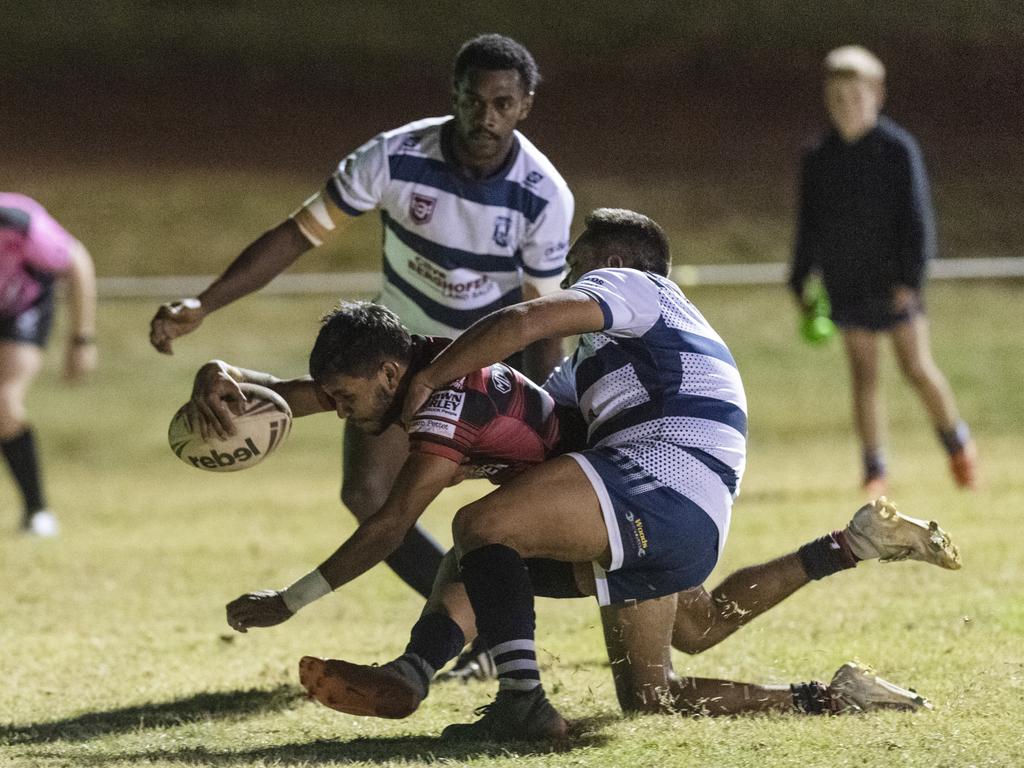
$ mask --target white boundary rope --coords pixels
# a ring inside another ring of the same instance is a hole
[[[381,272],[339,272],[335,273],[302,273],[281,275],[260,291],[266,295],[334,294],[339,295],[368,295],[377,292],[381,285]],[[788,272],[788,265],[781,263],[759,264],[681,265],[672,268],[672,278],[682,286],[707,285],[765,285],[783,283]],[[100,277],[97,281],[98,293],[103,298],[123,298],[148,297],[174,299],[197,294],[212,281],[213,276],[158,276],[154,277]],[[937,259],[930,264],[930,277],[934,279],[992,279],[1024,277],[1024,258],[999,258]]]

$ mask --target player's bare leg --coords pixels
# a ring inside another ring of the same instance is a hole
[[[893,502],[882,497],[859,508],[847,526],[806,544],[797,551],[765,563],[741,569],[729,575],[709,593],[703,586],[678,593],[672,640],[673,647],[689,654],[699,653],[715,645],[810,582],[856,566],[861,561],[875,559],[886,561],[913,559],[951,570],[960,569],[960,555],[950,536],[936,522],[922,520],[901,514]]]
[[[886,491],[886,474],[883,451],[883,411],[879,383],[879,354],[877,333],[859,328],[843,328],[842,334],[850,371],[853,406],[854,426],[860,442],[864,464],[863,488],[869,497],[880,495]]]
[[[977,482],[976,449],[965,423],[961,420],[952,390],[947,380],[934,361],[930,347],[929,327],[926,316],[919,314],[910,320],[895,327],[892,332],[894,350],[903,375],[918,394],[950,457],[951,469],[958,486],[973,488]]]
[[[408,438],[401,425],[392,425],[379,436],[369,435],[345,423],[341,500],[360,522],[375,514],[383,505],[408,454]],[[429,596],[444,550],[421,526],[417,525],[411,530],[402,544],[386,561],[401,579],[425,597]]]
[[[719,679],[676,676],[672,668],[668,641],[673,628],[674,600],[670,596],[636,603],[605,606],[601,611],[606,643],[620,705],[627,712],[671,713],[695,716],[738,715],[765,712],[812,714],[850,713],[882,708],[911,710],[931,706],[915,692],[889,683],[860,665],[848,663],[841,667],[828,685],[816,682],[787,685],[764,685]]]
[[[597,561],[607,566],[610,562],[610,546],[598,496],[580,466],[571,457],[560,457],[531,469],[484,498],[459,510],[453,522],[453,535],[460,558],[461,575],[474,610],[479,633],[487,639],[498,670],[499,694],[476,723],[451,725],[442,733],[444,738],[497,740],[531,738],[558,739],[565,736],[568,725],[544,695],[536,660],[534,595],[524,558],[546,558],[569,562]]]
[[[672,639],[672,647],[689,654],[697,654],[717,644],[761,614],[778,604],[811,581],[798,554],[792,553],[763,564],[743,568],[731,574],[710,593],[702,586],[678,593]]]
[[[22,525],[25,531],[43,536],[54,536],[58,531],[57,519],[46,508],[38,456],[33,431],[28,423],[25,402],[29,387],[41,369],[43,357],[42,351],[37,345],[11,341],[0,341],[0,448],[22,496],[24,511]]]

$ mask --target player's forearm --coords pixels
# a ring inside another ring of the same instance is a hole
[[[71,266],[69,274],[70,292],[70,305],[72,338],[91,340],[95,334],[96,290],[96,283],[93,262],[88,252],[82,244],[76,241],[71,252]]]
[[[265,233],[245,249],[210,286],[198,296],[205,313],[216,311],[242,297],[257,291],[290,266],[305,252],[312,247],[292,219],[288,219],[273,229]]]
[[[318,386],[308,376],[290,379],[281,379],[269,373],[235,366],[220,360],[214,360],[206,365],[215,367],[237,382],[255,384],[272,390],[281,396],[288,404],[294,418],[332,410],[325,401],[321,399]]]
[[[360,524],[356,531],[329,557],[317,568],[333,590],[355,579],[377,564],[383,561],[399,547],[411,526],[405,525],[389,515],[378,513]]]

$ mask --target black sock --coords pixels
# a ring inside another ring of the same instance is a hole
[[[868,451],[863,454],[864,476],[865,482],[885,477],[887,473],[887,467],[884,454],[880,451]]]
[[[385,561],[402,580],[426,598],[430,596],[435,578],[443,558],[444,552],[438,543],[421,527],[417,524],[406,536],[403,542]]]
[[[467,593],[475,613],[478,632],[486,638],[498,672],[500,691],[528,691],[540,685],[534,641],[535,625],[534,597],[529,576],[524,561],[515,550],[501,544],[491,544],[469,552],[459,562]]]
[[[465,637],[459,625],[448,616],[438,613],[432,613],[421,616],[411,631],[410,641],[405,650],[407,654],[412,653],[421,657],[435,670],[439,670],[459,654],[465,643]]]
[[[844,532],[840,530],[817,539],[802,546],[797,552],[808,578],[818,580],[842,570],[855,567],[858,560],[849,546]]]
[[[21,434],[0,443],[0,447],[23,497],[24,509],[26,518],[33,513],[47,507],[41,485],[41,475],[33,430],[28,426]]]

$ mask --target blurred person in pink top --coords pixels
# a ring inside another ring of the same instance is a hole
[[[58,278],[67,274],[70,289],[69,330],[64,366],[65,378],[75,381],[95,368],[97,361],[95,342],[95,279],[92,261],[86,248],[67,232],[39,203],[21,194],[0,192],[0,448],[22,495],[24,507],[22,526],[25,532],[41,536],[55,536],[59,530],[56,518],[48,509],[43,491],[34,432],[27,418],[25,399],[29,387],[41,368],[43,351],[49,338],[53,319],[53,288]]]

